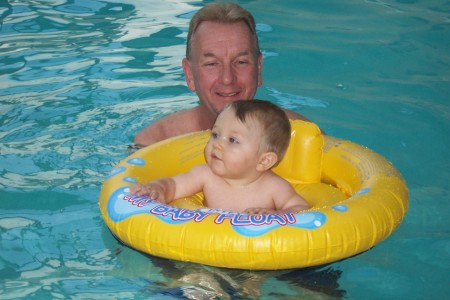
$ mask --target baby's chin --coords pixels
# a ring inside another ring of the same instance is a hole
[[[223,172],[223,170],[219,170],[218,168],[214,166],[214,163],[212,163],[208,162],[208,164],[210,168],[212,173],[216,176],[225,178],[229,174],[225,174],[227,173]]]

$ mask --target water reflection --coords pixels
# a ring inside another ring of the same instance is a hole
[[[137,280],[147,279],[147,284],[143,291],[152,295],[169,295],[181,299],[258,299],[262,297],[271,297],[277,299],[289,299],[303,297],[326,299],[337,299],[345,297],[346,293],[339,285],[338,281],[342,272],[330,266],[314,267],[302,269],[274,271],[255,271],[219,268],[198,264],[175,261],[139,253],[123,245],[106,235],[111,234],[105,230],[104,235],[105,242],[116,256],[124,277],[132,273]]]
[[[223,269],[194,264],[183,263],[151,257],[153,264],[160,267],[164,276],[170,280],[168,284],[161,284],[149,287],[153,293],[158,294],[169,293],[173,295],[184,296],[190,299],[200,299],[215,298],[226,299],[230,298],[235,299],[257,299],[262,296],[274,297],[278,299],[287,299],[294,295],[298,297],[309,294],[312,292],[319,292],[327,296],[339,298],[345,296],[345,292],[339,288],[338,280],[342,271],[337,271],[330,268],[316,268],[300,269],[292,271],[251,271],[243,270]],[[283,285],[283,283],[290,287],[287,289],[268,289],[267,286],[271,285],[276,286]]]
[[[126,147],[139,129],[166,114],[194,105],[198,99],[186,88],[181,67],[188,22],[194,11],[204,4],[179,1],[99,1],[70,0],[66,1],[14,1],[0,1],[0,186],[2,190],[0,205],[0,275],[4,283],[0,287],[0,295],[11,298],[65,298],[69,295],[91,299],[111,297],[133,298],[138,293],[149,296],[166,295],[183,298],[256,298],[261,294],[287,299],[291,288],[295,296],[312,293],[311,283],[307,278],[319,278],[325,287],[319,292],[324,295],[339,295],[338,272],[314,269],[312,277],[308,273],[284,272],[256,272],[221,269],[145,256],[118,243],[107,230],[98,210],[97,202],[100,185],[113,165],[126,156]],[[281,290],[273,286],[286,286]],[[276,93],[286,98],[287,94]]]
[[[0,90],[2,138],[1,153],[0,161],[5,168],[3,179],[0,185],[19,188],[49,187],[54,183],[73,188],[82,185],[98,184],[113,164],[123,157],[123,149],[112,146],[128,144],[137,130],[149,122],[153,116],[159,117],[169,110],[163,103],[173,104],[174,99],[182,101],[169,109],[175,110],[191,102],[192,97],[178,97],[187,93],[180,64],[182,51],[176,48],[184,45],[182,26],[173,26],[169,23],[164,24],[158,19],[151,21],[146,18],[147,28],[154,25],[154,30],[147,31],[145,36],[136,36],[133,26],[138,18],[135,5],[101,1],[60,1],[49,6],[47,1],[35,1],[25,4],[20,1],[1,4],[2,25],[0,39],[0,76],[2,76]],[[120,119],[125,110],[137,117]],[[23,165],[19,172],[15,166]],[[106,137],[105,143],[99,142]],[[173,56],[174,51],[180,56]]]

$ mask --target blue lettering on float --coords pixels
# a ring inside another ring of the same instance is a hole
[[[195,212],[190,210],[185,209],[181,211],[179,217],[180,215],[180,219],[188,220],[192,220],[194,219],[196,214]]]
[[[167,213],[169,216],[169,214],[171,215],[173,220],[178,220],[180,219],[179,215],[180,217],[180,212],[182,209],[174,207],[170,207]]]
[[[190,221],[194,219],[196,214],[196,212],[195,211],[179,208],[174,207],[170,207],[166,214],[171,216],[173,221]]]
[[[221,224],[221,223],[225,221],[223,220],[229,219],[233,219],[233,218],[235,215],[235,213],[222,213],[220,214],[216,217],[215,222],[217,224]]]
[[[149,211],[151,212],[151,213],[159,215],[163,215],[163,216],[167,215],[166,213],[168,210],[169,209],[168,206],[162,205],[160,205],[156,207]]]
[[[200,211],[202,210],[197,210],[193,211],[191,210],[174,207],[162,204],[159,205],[150,210],[150,213],[156,216],[162,220],[171,224],[182,223],[193,220],[196,222],[200,222],[210,214]]]
[[[235,214],[231,214],[230,223],[234,226],[248,226],[250,225],[257,226],[265,224],[269,224],[272,222],[277,222],[282,225],[286,225],[287,223],[283,216],[279,215],[272,214],[268,215],[252,215],[237,213],[233,213]],[[216,223],[220,223],[224,221],[219,216],[216,220]]]
[[[205,208],[194,210],[179,208],[163,204],[145,196],[138,196],[129,193],[129,186],[116,189],[110,196],[107,203],[107,209],[109,216],[113,221],[119,222],[124,219],[137,214],[151,214],[165,222],[171,224],[178,224],[191,221],[200,222],[209,216],[215,216],[214,223],[219,224],[228,221],[234,230],[240,234],[246,236],[259,236],[277,228],[284,226],[290,226],[312,230],[323,226],[326,222],[326,218],[325,214],[315,211],[314,212],[308,211],[295,214],[290,213],[286,214],[250,215],[242,213],[235,213],[227,211],[221,211],[221,213],[216,209]]]
[[[284,214],[283,216],[287,222],[287,223],[292,224],[294,224],[296,222],[296,218],[294,214],[292,213],[286,213],[288,214]],[[275,214],[274,216],[276,216]]]
[[[258,215],[252,215],[237,213],[222,213],[217,216],[215,220],[215,224],[222,224],[225,220],[229,220],[232,226],[254,226],[269,225],[273,223],[276,223],[282,226],[290,224],[295,224],[296,220],[295,215],[290,213],[288,214],[284,214],[280,215],[276,214]]]
[[[123,195],[123,200],[125,200],[129,202],[133,205],[139,207],[143,207],[148,205],[151,203],[156,202],[150,198],[146,196],[138,196],[133,194],[129,194],[124,196]]]
[[[199,209],[195,211],[196,215],[195,214],[194,221],[196,222],[200,222],[204,219],[209,215],[211,214],[207,211],[202,210],[204,209]]]
[[[129,193],[129,186],[125,186],[119,188],[112,192],[108,199],[107,204],[107,211],[110,218],[115,222],[119,222],[129,217],[137,214],[148,213],[148,206],[156,206],[157,202],[147,197],[137,196]]]
[[[232,218],[231,223],[232,225],[237,226],[244,226],[251,225],[251,221],[250,220],[249,215],[245,214],[237,214]]]
[[[291,223],[295,223],[295,217],[294,215],[289,213],[290,214],[281,215],[273,214],[267,215],[267,223],[277,222],[277,223],[281,225],[285,225]]]
[[[302,212],[297,214],[270,215],[266,215],[265,214],[266,218],[250,218],[253,223],[249,226],[232,226],[235,231],[240,234],[246,236],[253,237],[260,236],[270,231],[283,226],[289,226],[311,230],[316,229],[323,226],[326,221],[326,217],[323,213],[319,212]]]
[[[257,226],[260,225],[265,224],[267,219],[267,215],[251,215],[250,218],[250,220],[252,224]]]

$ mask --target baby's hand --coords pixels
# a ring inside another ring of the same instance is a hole
[[[256,207],[252,208],[248,208],[243,212],[252,215],[272,214],[276,213],[276,211],[275,210],[259,207]]]
[[[154,200],[164,203],[166,203],[166,201],[163,187],[159,184],[150,183],[146,184],[137,184],[131,187],[129,192],[138,196],[147,196]]]

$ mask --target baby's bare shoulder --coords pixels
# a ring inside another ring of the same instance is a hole
[[[290,185],[288,181],[284,178],[272,171],[268,171],[264,177],[264,179],[262,182],[263,184],[267,184],[271,185],[275,184],[276,185]]]

